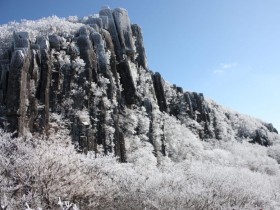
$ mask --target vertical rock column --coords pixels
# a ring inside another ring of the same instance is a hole
[[[191,118],[195,120],[199,123],[204,126],[204,131],[200,133],[200,137],[203,138],[207,137],[208,138],[212,138],[213,136],[212,132],[209,129],[210,120],[210,116],[209,113],[210,113],[209,109],[205,104],[205,102],[204,97],[202,93],[190,92],[185,92],[184,95],[184,97],[188,106],[189,109],[187,113],[188,113]]]
[[[142,33],[141,29],[138,25],[134,24],[131,26],[133,35],[135,38],[136,39],[135,44],[137,54],[136,59],[137,64],[138,62],[138,66],[142,66],[145,69],[147,69],[147,63],[145,50],[144,46]]]
[[[8,130],[12,132],[14,131],[18,131],[18,135],[23,135],[25,132],[27,119],[26,114],[28,105],[27,88],[27,74],[29,69],[30,63],[29,55],[30,47],[29,38],[28,33],[20,32],[18,33],[14,33],[14,51],[12,54],[12,56],[8,81],[7,94],[7,118],[9,125]]]
[[[106,143],[106,133],[105,129],[106,121],[106,111],[103,100],[101,99],[98,105],[99,112],[97,118],[98,118],[97,131],[97,142],[99,145],[103,145],[104,153],[106,154],[112,150],[110,149]]]
[[[144,106],[148,115],[149,121],[150,119],[149,124],[149,131],[148,135],[149,141],[154,147],[153,129],[153,107],[151,102],[147,97],[143,102],[143,106]]]
[[[193,119],[195,119],[193,108],[191,97],[191,93],[187,92],[185,92],[184,95],[185,100],[188,106],[188,108],[187,112],[189,116]]]
[[[119,118],[121,110],[122,112],[123,106],[123,101],[121,96],[119,80],[119,76],[117,70],[117,63],[116,56],[114,48],[114,46],[110,33],[106,30],[103,29],[102,32],[106,45],[106,49],[110,51],[110,75],[112,74],[113,78],[110,79],[110,83],[112,80],[113,87],[112,96],[116,98],[117,104],[112,114],[112,117],[114,121],[114,126],[115,130],[114,137],[114,152],[117,157],[118,157],[120,162],[126,162],[126,151],[125,147],[124,136],[121,128],[120,127]]]
[[[160,74],[161,73],[156,72],[152,77],[155,91],[158,104],[159,108],[161,112],[167,112],[167,104],[165,95],[164,90],[163,84],[163,80]]]
[[[136,85],[134,80],[133,79],[133,75],[132,70],[129,64],[128,60],[134,60],[135,48],[133,41],[133,39],[131,25],[127,10],[126,10],[122,8],[118,8],[113,10],[113,15],[116,27],[118,34],[119,40],[122,50],[122,59],[117,66],[117,68],[121,78],[121,82],[124,89],[124,93],[125,99],[128,105],[136,104],[138,102],[138,98],[136,92]]]
[[[110,100],[111,100],[113,96],[114,82],[112,77],[112,73],[110,72],[108,68],[110,64],[110,58],[106,57],[109,55],[106,55],[104,42],[100,33],[94,32],[95,33],[91,34],[91,37],[94,43],[94,47],[96,52],[97,58],[97,65],[98,73],[102,75],[103,77],[108,79],[110,81],[108,85],[107,83],[107,95]]]
[[[51,71],[51,62],[49,42],[48,37],[41,36],[43,37],[37,37],[37,43],[40,47],[41,60],[41,64],[40,68],[41,70],[39,86],[38,91],[38,97],[40,102],[39,117],[39,128],[38,126],[39,131],[44,132],[48,135],[49,125],[49,99],[50,91]]]
[[[123,89],[122,96],[124,97],[127,104],[129,106],[137,102],[136,89],[133,79],[130,67],[128,62],[127,57],[134,57],[134,47],[130,22],[126,9],[114,9],[113,13],[110,9],[104,9],[99,12],[100,16],[104,16],[108,17],[108,31],[110,32],[114,47],[118,63],[117,66],[117,70],[120,76],[120,81],[122,85],[124,90]]]
[[[33,49],[31,52],[31,58],[29,71],[28,76],[28,81],[29,83],[28,88],[29,92],[28,96],[29,100],[29,104],[27,112],[28,118],[28,125],[31,133],[32,132],[37,131],[39,126],[37,122],[38,112],[38,100],[36,97],[36,92],[38,88],[40,76],[40,68],[39,70],[40,61],[38,51]]]
[[[60,107],[58,103],[61,102],[61,93],[60,82],[62,74],[61,69],[62,66],[59,60],[60,51],[61,47],[62,37],[61,37],[57,35],[50,35],[49,37],[48,35],[51,52],[52,60],[51,67],[52,69],[51,74],[50,93],[50,108],[52,112],[58,111]],[[69,78],[65,78],[63,79],[67,79]]]
[[[79,83],[82,83],[82,80],[85,77],[88,85],[84,84],[77,84],[80,86],[84,86],[83,88],[85,89],[86,93],[88,99],[86,103],[86,107],[90,107],[90,96],[91,98],[90,90],[91,82],[98,82],[97,61],[96,55],[93,49],[93,46],[87,28],[83,27],[80,30],[80,34],[77,40],[77,44],[80,50],[80,56],[84,61],[86,65],[85,66],[85,71],[80,74],[82,75],[78,76],[82,79],[81,80]]]
[[[8,81],[7,98],[7,118],[9,125],[8,130],[12,132],[17,130],[19,135],[22,135],[24,131],[24,120],[26,113],[25,101],[26,97],[26,65],[27,67],[26,61],[26,57],[21,50],[14,51],[12,56],[10,72]]]
[[[126,53],[127,56],[129,56],[133,57],[134,53],[134,45],[132,35],[131,25],[127,10],[126,10],[122,8],[118,8],[113,11],[113,14],[116,26],[118,33],[119,40],[124,53]]]
[[[100,17],[101,16],[107,17],[108,21],[108,25],[107,25],[109,33],[110,32],[114,46],[114,50],[117,57],[117,60],[120,61],[123,59],[123,55],[122,48],[120,42],[119,37],[115,23],[115,22],[112,11],[109,8],[103,9],[99,12]]]
[[[7,91],[8,80],[10,65],[10,60],[0,60],[0,105],[2,105],[6,103]]]

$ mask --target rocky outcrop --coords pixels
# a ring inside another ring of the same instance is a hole
[[[10,60],[6,59],[0,61],[0,73],[1,71],[0,78],[0,103],[3,104],[6,102],[7,94],[8,79],[9,75],[10,65]]]
[[[24,135],[28,132],[48,135],[52,130],[52,114],[57,114],[68,120],[73,140],[79,152],[114,153],[124,163],[127,157],[127,148],[133,148],[129,138],[136,134],[142,145],[148,144],[154,146],[154,153],[157,157],[167,155],[166,142],[165,119],[166,115],[173,117],[202,139],[213,138],[220,139],[224,129],[220,126],[222,119],[230,121],[230,117],[225,114],[221,115],[212,110],[202,93],[186,92],[180,87],[166,83],[159,73],[153,73],[148,69],[142,33],[139,26],[131,23],[126,10],[118,8],[113,10],[107,8],[100,10],[99,15],[88,17],[81,28],[71,34],[64,33],[60,34],[38,35],[35,41],[30,39],[28,32],[14,32],[13,37],[13,43],[10,48],[1,49],[0,62],[0,127],[12,132],[17,131],[17,135]],[[231,124],[234,133],[236,129],[236,136],[251,138],[252,142],[266,146],[270,144],[269,134],[278,132],[271,124],[264,123],[253,131],[243,132],[240,125],[237,129]]]
[[[161,73],[156,72],[152,77],[153,79],[153,83],[156,96],[158,105],[161,112],[167,112],[167,104],[165,95],[164,90],[163,80],[160,74]]]
[[[147,69],[147,65],[145,49],[143,39],[141,28],[138,25],[134,24],[130,27],[132,28],[133,37],[135,37],[135,43],[136,51],[138,55],[136,57],[136,62],[137,62],[139,66],[141,66],[145,69]]]
[[[249,142],[253,143],[257,143],[264,146],[268,146],[272,143],[269,140],[268,136],[265,130],[261,129],[257,129],[253,135],[252,136],[252,140]]]
[[[113,11],[113,14],[115,23],[118,33],[119,40],[124,53],[129,56],[133,56],[134,52],[134,45],[132,35],[132,31],[130,21],[127,10],[120,8],[118,8]]]
[[[99,15],[102,17],[107,17],[108,21],[108,29],[107,29],[111,35],[114,46],[114,50],[116,55],[117,55],[117,60],[119,61],[123,59],[123,52],[119,38],[119,34],[118,34],[116,26],[114,17],[113,16],[113,12],[111,9],[107,8],[100,10]]]

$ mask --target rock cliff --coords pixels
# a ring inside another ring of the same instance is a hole
[[[0,124],[3,129],[12,132],[17,131],[16,135],[23,136],[29,133],[41,133],[47,136],[50,132],[54,132],[53,116],[58,115],[69,122],[68,126],[77,149],[83,152],[93,151],[107,154],[113,152],[122,162],[126,161],[127,153],[132,151],[134,147],[129,139],[136,137],[153,147],[154,156],[162,156],[169,155],[168,145],[165,138],[165,119],[169,117],[176,118],[176,122],[187,127],[202,140],[213,139],[221,140],[226,139],[243,139],[266,146],[272,143],[277,135],[277,130],[271,125],[225,109],[210,100],[205,100],[203,93],[186,92],[180,87],[168,84],[158,72],[154,73],[148,69],[141,27],[131,23],[127,11],[119,8],[113,10],[105,8],[96,15],[75,21],[80,25],[79,29],[67,32],[53,30],[47,33],[39,33],[33,38],[29,32],[17,31],[12,34],[9,47],[2,47],[0,58]]]

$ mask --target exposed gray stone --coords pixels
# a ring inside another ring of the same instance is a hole
[[[106,54],[105,49],[105,44],[103,39],[102,38],[101,34],[94,32],[91,36],[94,43],[94,47],[97,54],[98,72],[99,73],[104,77],[108,79],[109,79],[110,83],[108,84],[107,85],[107,95],[109,99],[112,99],[113,91],[114,87],[115,87],[112,76],[112,72],[108,70],[111,62],[111,58],[107,56],[111,55],[110,54]],[[107,38],[106,43],[111,44],[111,40],[109,36],[103,30],[103,34],[106,35],[107,35]]]
[[[98,25],[96,24],[92,24],[90,25],[92,29],[96,32],[100,31],[100,29]]]
[[[143,106],[144,106],[148,115],[149,121],[149,128],[148,137],[149,141],[153,146],[155,145],[153,135],[154,134],[153,129],[153,107],[151,101],[147,98],[145,98],[143,102]]]
[[[84,26],[82,26],[79,30],[79,35],[82,36],[89,36],[90,33],[89,32],[88,27]]]
[[[21,135],[24,133],[25,129],[26,114],[27,106],[26,108],[27,92],[26,88],[27,84],[27,71],[29,68],[29,61],[25,55],[22,50],[15,50],[12,57],[10,69],[8,81],[7,96],[7,115],[9,126],[9,131],[18,131],[18,134]]]
[[[188,110],[187,113],[188,113],[190,117],[194,119],[195,116],[194,115],[193,107],[191,97],[191,93],[187,92],[185,92],[184,95],[185,100],[188,106]]]
[[[61,37],[57,35],[50,35],[49,38],[50,48],[54,48],[55,50],[59,51],[61,46]]]
[[[276,128],[274,128],[273,124],[269,123],[266,124],[265,122],[264,126],[271,132],[277,133],[278,135],[278,132]]]
[[[8,80],[10,65],[10,61],[8,60],[0,60],[0,105],[3,104],[5,104],[6,100],[7,90]]]
[[[125,51],[127,55],[134,55],[134,45],[132,35],[131,25],[127,10],[126,10],[122,8],[116,8],[118,9],[114,9],[113,14],[117,30],[118,30],[118,34],[121,46]]]
[[[80,57],[84,60],[85,64],[86,64],[84,73],[80,76],[83,77],[83,74],[84,74],[86,78],[89,83],[91,83],[91,81],[97,82],[98,78],[97,71],[97,64],[96,55],[93,49],[92,43],[88,35],[87,29],[83,28],[81,29],[80,30],[80,35],[77,40],[77,44],[79,48],[80,52]]]
[[[181,87],[176,87],[177,92],[182,93],[183,93],[183,88]]]
[[[147,98],[145,98],[143,102],[143,106],[144,106],[148,114],[151,114],[153,109],[153,107],[151,101]]]
[[[30,48],[29,34],[26,32],[14,32],[14,48],[15,50],[25,48]]]
[[[257,143],[264,146],[269,146],[271,143],[268,138],[266,131],[263,129],[257,129],[253,135],[252,138],[254,139],[250,142],[253,143]]]
[[[109,27],[109,21],[107,16],[100,16],[100,17],[102,20],[103,28],[107,30]]]
[[[39,111],[42,113],[39,113],[41,117],[40,120],[39,125],[42,130],[47,134],[48,134],[49,126],[49,107],[50,99],[49,101],[50,92],[51,72],[51,60],[48,49],[43,49],[45,50],[41,50],[41,64],[40,68],[41,70],[40,81],[38,91],[38,96],[41,104],[44,108]]]
[[[31,44],[30,47],[31,50],[40,50],[40,46],[37,44]]]
[[[142,32],[140,27],[138,25],[134,24],[131,26],[133,35],[134,36],[136,40],[135,41],[136,53],[137,51],[136,62],[137,62],[139,66],[141,66],[145,69],[147,69],[147,66],[146,55],[143,40]]]
[[[103,28],[103,25],[102,18],[96,17],[89,17],[87,21],[87,25],[88,24],[92,25],[90,24],[96,24],[99,28],[99,29]]]
[[[119,62],[121,63],[117,64],[117,69],[120,76],[120,80],[123,87],[123,92],[122,94],[124,95],[127,105],[131,105],[137,103],[136,87],[135,86],[129,65],[127,61],[123,61],[125,62]]]
[[[97,55],[97,59],[99,67],[99,68],[101,71],[101,73],[106,73],[107,69],[107,58],[105,53],[105,49],[104,42],[100,34],[96,32],[91,35],[91,36],[94,43],[94,47],[96,51]]]
[[[36,42],[40,47],[41,50],[49,50],[50,45],[49,42],[48,37],[44,36],[39,36],[38,38],[37,36]]]
[[[121,61],[123,58],[123,53],[124,53],[121,46],[117,29],[115,23],[115,22],[112,11],[110,9],[106,8],[104,9],[102,9],[99,13],[100,16],[104,16],[108,17],[108,31],[110,32],[112,39],[112,40],[114,44],[115,51],[117,58],[118,61]]]
[[[167,112],[167,104],[165,95],[164,90],[163,80],[160,74],[161,73],[156,72],[153,76],[153,83],[156,95],[157,101],[160,111],[165,112]]]

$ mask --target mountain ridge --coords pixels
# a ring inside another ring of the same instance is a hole
[[[230,140],[239,139],[267,146],[279,140],[278,132],[271,124],[247,118],[237,113],[224,109],[212,101],[205,100],[202,93],[184,91],[181,87],[168,84],[161,76],[159,72],[153,73],[148,68],[141,28],[135,24],[131,24],[127,10],[120,8],[115,9],[103,8],[99,14],[78,19],[73,17],[66,19],[62,19],[55,17],[47,18],[37,21],[25,21],[21,24],[17,23],[2,26],[1,47],[2,51],[0,62],[1,81],[0,96],[1,101],[0,120],[1,126],[10,132],[18,131],[20,136],[30,132],[49,134],[52,130],[50,117],[52,113],[57,113],[70,120],[70,128],[73,141],[81,151],[112,152],[118,156],[122,162],[126,161],[128,137],[142,135],[141,140],[149,143],[153,146],[155,155],[167,155],[170,145],[166,145],[164,120],[168,116],[174,118],[189,129],[201,140],[215,139],[219,140],[226,139]],[[139,117],[129,131],[126,126],[131,123],[128,115],[135,115]],[[145,119],[147,125],[141,125],[140,112]]]
[[[17,209],[67,209],[71,210],[112,209],[132,210],[149,209],[159,210],[182,209],[196,210],[201,209],[266,209],[277,210],[280,206],[280,154],[280,137],[273,125],[228,109],[207,98],[201,93],[185,91],[180,87],[166,82],[158,72],[153,72],[148,68],[141,28],[137,25],[130,23],[127,11],[121,8],[115,9],[103,8],[99,14],[81,18],[71,17],[67,19],[62,19],[55,16],[34,21],[14,22],[0,27],[0,209],[10,210]]]

